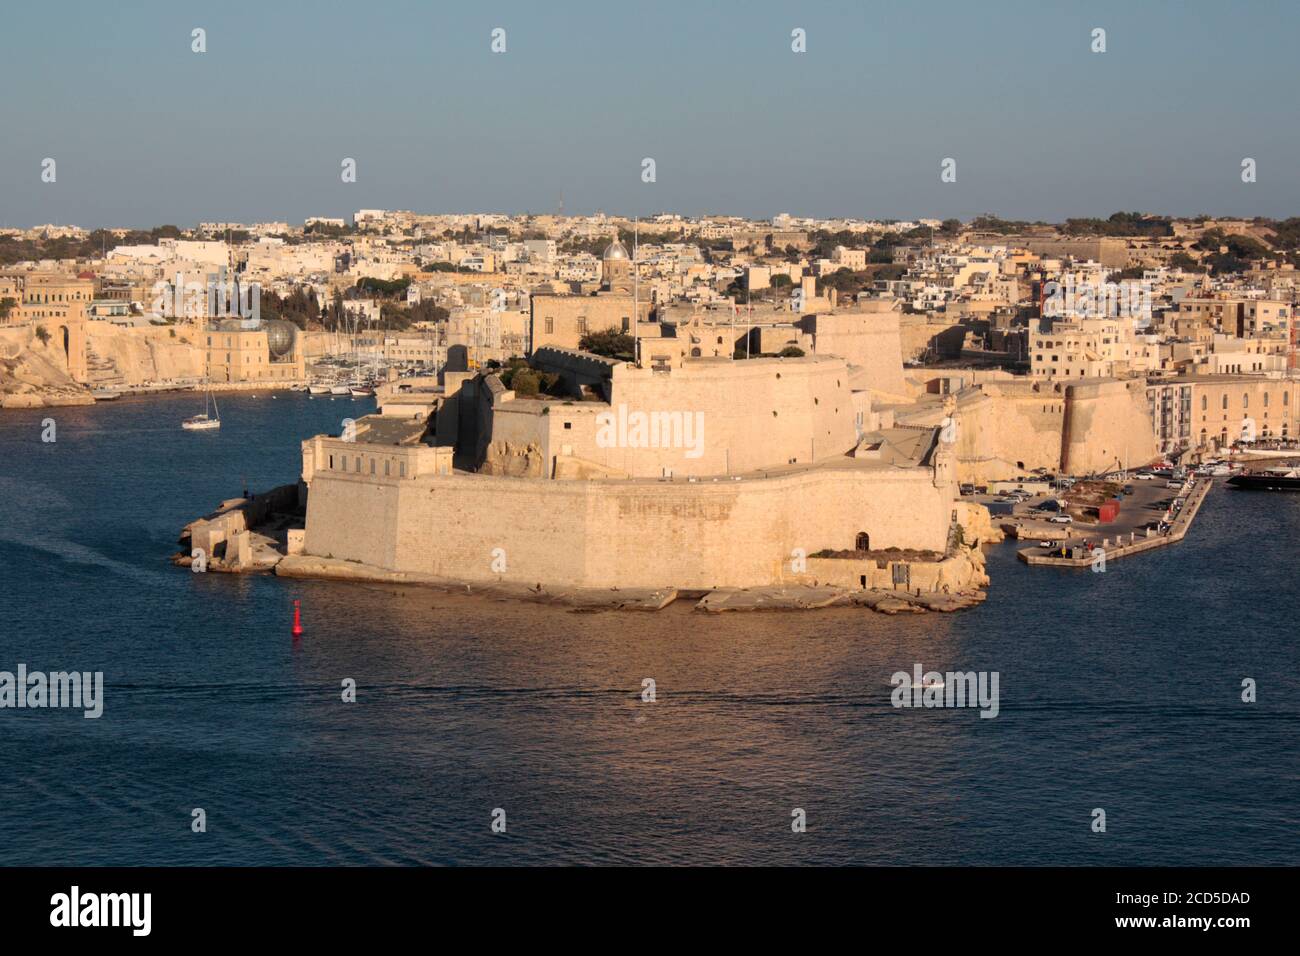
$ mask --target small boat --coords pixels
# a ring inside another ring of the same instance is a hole
[[[349,388],[350,394],[354,397],[367,397],[375,395],[374,389],[365,385],[354,385]]]
[[[322,395],[330,393],[331,389],[329,383],[316,382],[312,382],[307,389],[311,395]]]
[[[341,395],[345,396],[350,394],[350,387],[345,384],[337,384],[330,387],[330,394],[337,396]]]
[[[211,418],[205,413],[190,417],[182,421],[182,428],[188,430],[210,430],[220,428],[220,422],[219,418]]]
[[[91,391],[92,397],[97,401],[110,401],[118,399],[121,394],[115,390],[106,388],[98,388]]]
[[[181,427],[186,430],[212,430],[219,429],[221,424],[216,400],[209,385],[205,390],[205,407],[204,412],[184,419]]]

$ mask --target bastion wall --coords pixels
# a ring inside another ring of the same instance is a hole
[[[459,473],[403,480],[324,470],[318,464],[310,484],[305,541],[306,553],[469,582],[502,581],[545,586],[714,588],[793,583],[792,551],[853,550],[860,532],[868,533],[872,549],[893,547],[943,551],[947,543],[954,489],[949,483],[936,488],[931,468],[889,469],[856,466],[814,468],[765,479],[702,481],[552,481]]]

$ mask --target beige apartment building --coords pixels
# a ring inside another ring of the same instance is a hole
[[[1241,338],[1255,335],[1268,330],[1289,329],[1294,317],[1294,306],[1291,302],[1275,299],[1260,299],[1235,296],[1194,297],[1189,295],[1179,304],[1179,317],[1203,322],[1220,332]]]
[[[862,249],[852,249],[842,246],[837,246],[833,252],[831,262],[837,268],[847,268],[854,271],[860,271],[865,269],[867,261],[867,251]]]
[[[1054,322],[1050,332],[1032,332],[1030,336],[1031,376],[1037,380],[1099,378],[1118,377],[1131,370],[1134,358],[1134,338],[1131,328],[1131,320],[1107,318],[1086,318]]]
[[[1300,397],[1300,380],[1238,375],[1189,375],[1150,384],[1147,389],[1148,409],[1160,450],[1166,452],[1190,448],[1225,448],[1245,436],[1257,438],[1293,438],[1300,432],[1300,412],[1296,403]]]

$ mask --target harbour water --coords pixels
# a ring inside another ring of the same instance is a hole
[[[183,433],[178,422],[198,409],[195,395],[123,399],[112,404],[0,415],[0,669],[104,671],[104,716],[85,720],[79,710],[0,710],[0,864],[541,864],[545,863],[836,864],[1294,864],[1300,819],[1300,686],[1294,555],[1300,534],[1300,495],[1236,492],[1218,484],[1182,544],[1112,565],[1104,574],[1025,567],[1010,544],[991,549],[989,601],[963,614],[888,617],[861,610],[705,615],[677,605],[656,613],[582,613],[419,590],[188,572],[167,564],[181,526],[227,497],[291,481],[300,468],[299,440],[369,410],[373,402],[266,393],[223,397],[220,432]],[[983,720],[976,709],[894,709],[889,676],[918,664],[931,671],[997,671],[999,716]],[[290,639],[292,599],[302,600],[304,639]],[[1258,701],[1242,703],[1241,681],[1257,681]],[[357,703],[341,701],[341,682],[356,680]],[[191,832],[193,809],[206,811],[207,832]],[[491,832],[493,809],[506,811],[506,833]],[[807,833],[791,832],[794,809],[806,811]],[[1106,833],[1092,832],[1094,808],[1106,810]],[[41,442],[45,418],[56,421],[56,442]],[[654,679],[657,700],[642,702],[643,679]]]

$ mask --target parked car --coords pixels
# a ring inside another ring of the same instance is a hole
[[[1154,479],[1154,476],[1148,473],[1137,473],[1133,475],[1133,479],[1144,481],[1149,481]]]
[[[971,495],[975,493],[975,486],[972,484],[961,484],[959,489],[961,495]]]
[[[1050,523],[1067,524],[1072,523],[1072,516],[1058,514],[1048,519]]]

